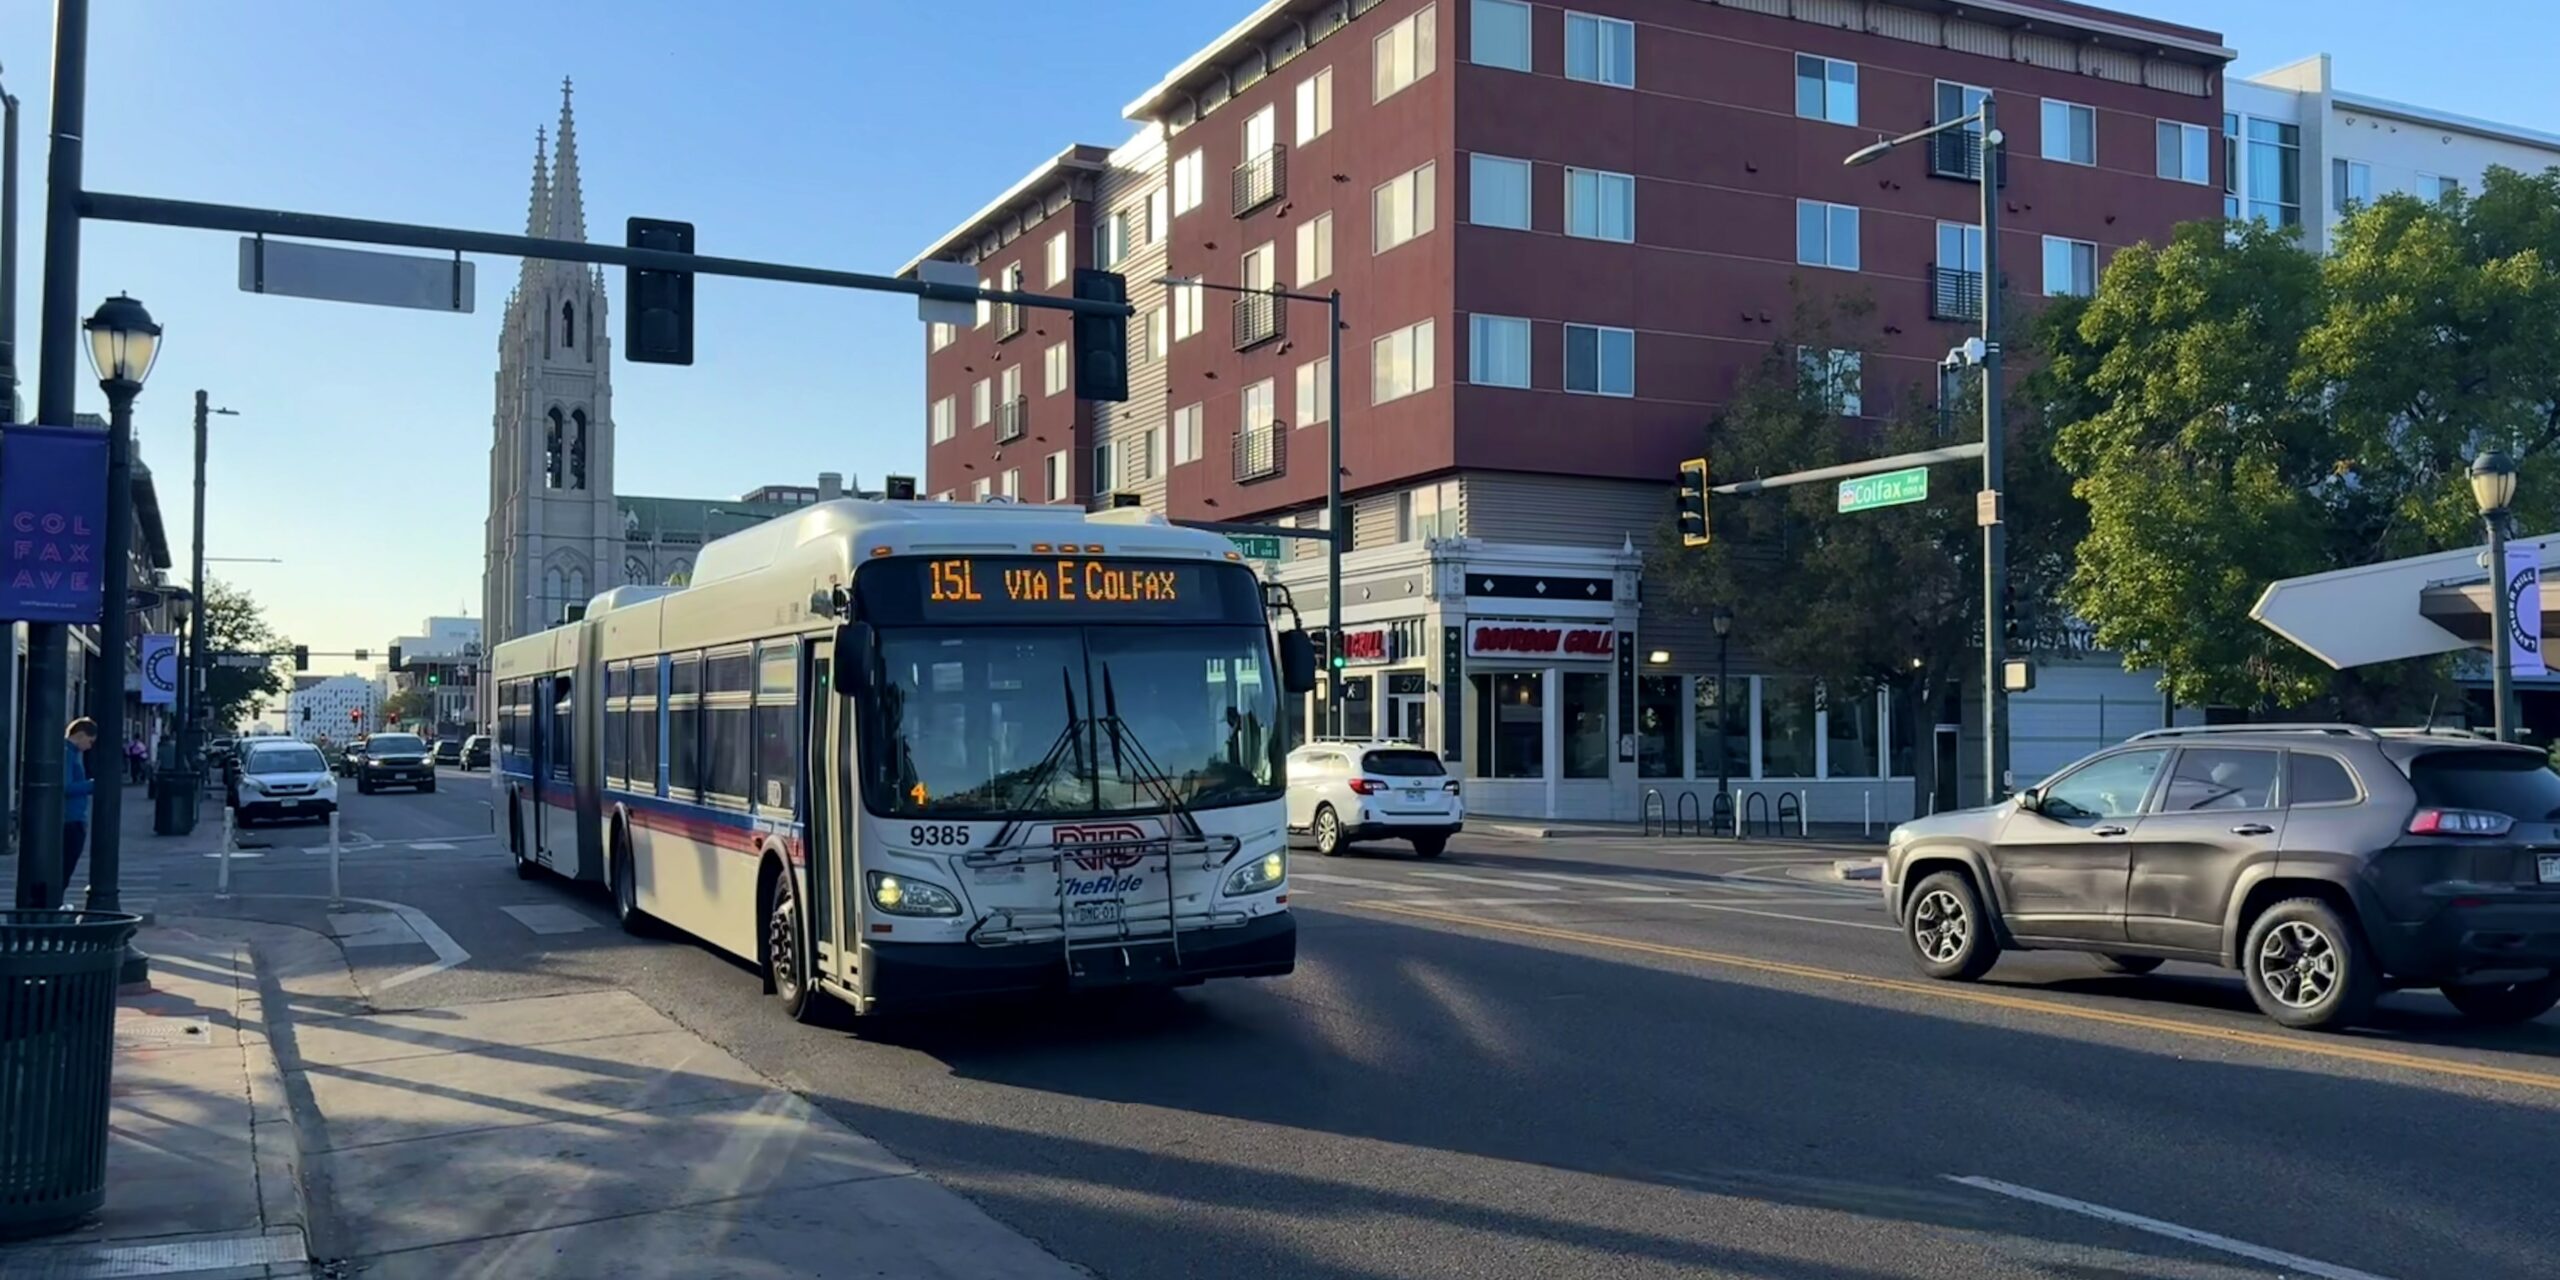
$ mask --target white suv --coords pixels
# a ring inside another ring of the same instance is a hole
[[[338,806],[337,782],[318,747],[295,739],[246,739],[242,745],[239,771],[232,785],[231,802],[241,826],[263,819],[302,819],[325,820]]]
[[[1318,739],[1294,749],[1287,762],[1288,825],[1293,833],[1311,834],[1319,854],[1337,857],[1351,841],[1396,837],[1409,840],[1418,857],[1439,857],[1450,836],[1462,830],[1464,810],[1460,782],[1449,777],[1437,755],[1412,743],[1386,740]]]

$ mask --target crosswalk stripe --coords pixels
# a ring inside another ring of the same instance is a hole
[[[1820,917],[1762,910],[1725,904],[1691,901],[1690,906],[1699,909],[1818,924],[1892,932],[1900,932],[1895,926],[1881,923]]]
[[[1422,887],[1402,884],[1390,881],[1370,879],[1336,874],[1301,871],[1292,869],[1288,875],[1292,881],[1321,884],[1340,885],[1408,893],[1429,892]]]
[[[1414,877],[1489,885],[1517,889],[1526,889],[1554,893],[1564,891],[1559,886],[1524,880],[1474,875],[1469,873],[1449,871],[1417,870],[1410,873]]]

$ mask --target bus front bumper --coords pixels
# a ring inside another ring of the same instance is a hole
[[[1179,963],[1117,965],[1119,948],[1106,950],[1115,963],[1098,979],[1092,966],[1071,982],[1066,951],[1058,941],[991,947],[968,944],[864,942],[859,951],[859,987],[866,1009],[904,1011],[985,998],[1061,991],[1073,986],[1188,985],[1214,978],[1286,975],[1294,970],[1296,928],[1293,914],[1283,911],[1253,918],[1238,927],[1185,930],[1179,934]],[[1156,940],[1133,939],[1126,951],[1164,951],[1161,935]],[[1079,963],[1099,958],[1094,950],[1078,950]]]

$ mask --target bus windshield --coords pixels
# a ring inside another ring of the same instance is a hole
[[[867,807],[881,815],[995,818],[1032,814],[1129,814],[1163,810],[1166,793],[1187,809],[1277,800],[1282,794],[1277,680],[1261,625],[883,627],[879,632],[882,667],[863,773]]]

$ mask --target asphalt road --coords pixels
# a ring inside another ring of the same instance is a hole
[[[868,1134],[1016,1228],[1104,1277],[2062,1277],[2530,1277],[2560,1272],[2560,1224],[2543,1200],[2560,1181],[2560,1017],[2495,1033],[2466,1030],[2430,992],[2390,996],[2378,1027],[2344,1038],[2287,1033],[2258,1017],[2234,977],[2175,965],[2148,979],[2104,976],[2080,956],[2012,956],[1976,987],[1919,980],[1870,893],[1809,878],[1818,857],[1782,848],[1464,838],[1440,861],[1419,864],[1392,847],[1293,864],[1302,932],[1297,974],[1132,1002],[1077,1001],[936,1019],[812,1028],[786,1022],[742,966],[691,943],[626,939],[600,894],[517,878],[488,831],[486,775],[447,775],[438,795],[347,796],[343,926],[409,907],[434,935],[369,927],[343,939],[357,980],[383,1005],[430,1006],[621,985]],[[227,902],[212,899],[213,860],[135,850],[134,885],[163,914],[239,914],[330,930],[323,830],[257,830]]]

